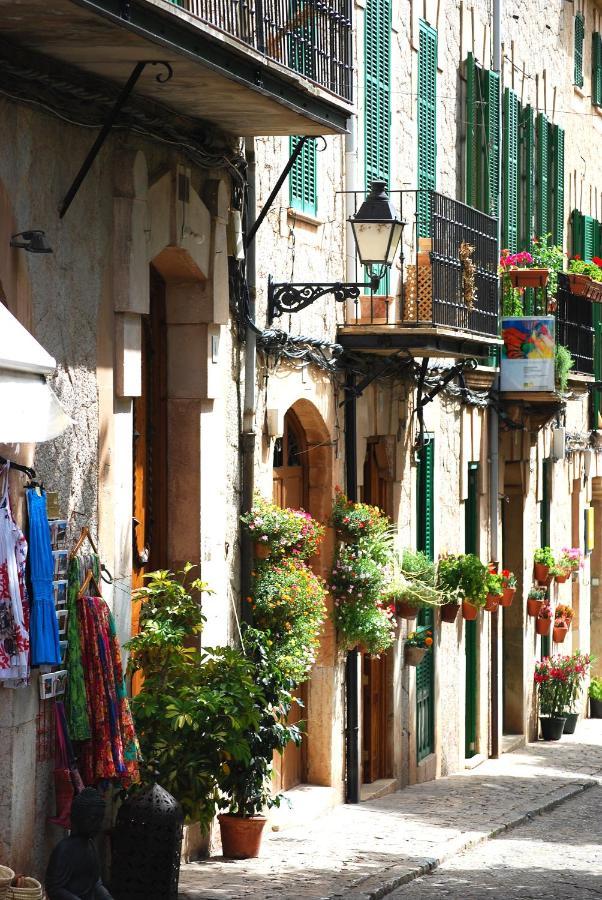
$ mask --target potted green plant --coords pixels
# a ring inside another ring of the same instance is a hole
[[[462,595],[462,615],[465,620],[475,620],[479,609],[485,606],[487,598],[487,583],[488,569],[475,554],[465,554],[460,556],[461,564],[460,591]]]
[[[419,551],[414,551],[406,548],[400,554],[394,553],[392,557],[391,577],[385,589],[385,597],[386,601],[395,605],[396,614],[402,618],[415,619],[420,609],[437,606],[442,603],[442,595],[435,585],[436,568],[434,562],[423,553]]]
[[[441,607],[441,618],[443,622],[453,623],[457,616],[462,598],[460,590],[461,574],[461,557],[456,554],[445,554],[440,557],[437,567],[437,586],[443,597],[444,601]]]
[[[502,599],[499,604],[504,607],[510,607],[517,587],[517,580],[515,574],[508,569],[502,569],[502,582],[503,592]]]
[[[602,718],[602,678],[598,677],[592,677],[589,685],[588,692],[590,707],[590,718]]]
[[[547,636],[550,632],[552,617],[552,609],[549,600],[544,600],[543,604],[540,609],[535,625],[537,635]]]
[[[414,667],[419,665],[422,661],[427,652],[429,652],[433,644],[432,631],[427,631],[423,632],[413,632],[408,635],[404,643],[404,664]]]
[[[568,692],[568,678],[561,658],[557,657],[541,659],[535,665],[534,680],[536,684],[539,710],[539,717],[543,740],[549,741],[561,739],[566,719],[562,714],[566,705]]]
[[[536,549],[534,555],[534,578],[537,583],[542,584],[547,584],[549,575],[550,568],[554,566],[555,561],[553,552],[550,547],[545,546],[541,548]]]
[[[543,606],[546,595],[546,589],[538,585],[532,585],[529,591],[527,599],[527,612],[529,616],[536,617],[538,616]]]
[[[530,250],[533,260],[533,266],[542,269],[547,269],[549,273],[547,285],[547,292],[550,297],[556,298],[558,287],[558,277],[563,268],[564,260],[563,250],[561,245],[557,245],[552,242],[552,236],[549,232],[548,234],[533,237]]]
[[[485,611],[493,612],[497,610],[503,597],[503,578],[501,574],[497,574],[493,572],[488,572],[486,579],[486,589],[487,593],[486,602],[484,607]]]
[[[572,734],[575,732],[579,717],[579,713],[577,707],[579,697],[583,683],[588,674],[591,661],[590,655],[586,653],[582,653],[578,650],[568,659],[565,658],[565,670],[567,673],[568,680],[566,704],[563,714],[566,718],[563,733],[568,734]]]

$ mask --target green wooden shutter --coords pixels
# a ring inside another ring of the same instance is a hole
[[[419,237],[428,237],[430,233],[430,194],[425,193],[436,188],[436,165],[437,157],[436,124],[437,53],[437,31],[423,20],[419,21],[418,84],[417,124],[418,140],[418,189],[425,191],[417,194],[417,233]]]
[[[417,478],[417,549],[425,553],[430,559],[434,561],[434,441],[432,438],[420,451]]]
[[[552,243],[562,246],[564,235],[564,129],[556,125],[550,125],[550,139],[551,161],[550,173],[551,185],[551,221]]]
[[[477,668],[478,655],[477,650],[477,621],[466,621],[464,630],[465,644],[465,758],[472,758],[477,752]],[[465,552],[478,555],[479,507],[478,480],[479,467],[478,463],[468,463],[468,485],[467,498],[465,502]]]
[[[485,123],[487,158],[485,188],[485,204],[484,211],[490,215],[498,216],[499,172],[500,134],[499,73],[491,71],[484,70],[484,95],[486,99],[486,118]]]
[[[469,53],[466,62],[466,137],[465,160],[465,201],[469,206],[477,207],[477,156],[478,152],[477,145],[478,122],[477,111],[477,68],[473,54]]]
[[[503,141],[503,202],[502,241],[503,247],[514,253],[518,250],[518,227],[519,145],[518,138],[519,126],[519,103],[516,94],[507,87],[504,92]]]
[[[534,203],[535,135],[534,116],[532,107],[528,105],[520,111],[520,130],[519,195],[518,201],[519,211],[519,249],[526,249],[530,248],[534,227]]]
[[[536,230],[538,237],[549,233],[549,141],[548,120],[544,114],[540,113],[537,117],[537,153],[536,174],[537,184],[536,207]]]
[[[417,549],[421,550],[433,561],[434,556],[434,442],[433,437],[418,453],[416,513],[417,517]],[[422,661],[416,669],[416,744],[418,762],[434,751],[434,669],[435,649],[433,644],[431,652],[427,653]],[[434,620],[432,608],[428,608],[420,611],[417,621],[417,630],[433,629]]]
[[[550,495],[550,481],[552,469],[552,461],[549,457],[542,461],[542,495],[540,514],[540,547],[550,546],[550,514],[551,510]],[[550,652],[550,636],[541,635],[541,657],[548,656]]]
[[[585,31],[584,26],[584,17],[579,13],[574,18],[574,84],[582,88],[584,83],[583,74],[583,53],[584,35]]]
[[[592,36],[592,81],[591,94],[592,104],[598,106],[602,106],[602,38],[599,32],[595,32]]]
[[[289,179],[290,206],[295,209],[311,215],[317,215],[317,180],[316,147],[315,140],[311,139],[306,142],[290,172]],[[293,136],[290,140],[290,154],[294,150],[300,138]]]
[[[580,256],[584,261],[591,261],[593,256],[598,254],[601,245],[600,232],[601,225],[593,217],[584,215],[575,209],[572,213],[572,254]],[[602,311],[599,303],[592,303],[592,322],[594,329],[594,376],[596,380],[602,380]],[[600,392],[593,391],[593,428],[599,427],[600,417],[602,410]]]

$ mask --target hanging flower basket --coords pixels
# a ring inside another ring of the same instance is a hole
[[[477,619],[478,611],[478,607],[474,605],[467,600],[462,601],[462,614],[464,619],[468,621],[473,621]]]
[[[257,542],[254,544],[254,548],[255,558],[263,560],[269,558],[271,551],[270,544]]]
[[[562,643],[564,642],[568,632],[568,627],[566,623],[561,624],[563,625],[554,624],[553,631],[553,641],[556,643]]]
[[[417,667],[421,662],[428,651],[427,647],[406,646],[404,652],[404,663],[408,666]]]
[[[516,588],[505,588],[502,595],[502,599],[500,601],[500,605],[503,607],[510,607],[512,604],[513,598],[516,592]]]
[[[538,635],[545,636],[549,635],[551,626],[551,618],[542,618],[538,617],[536,620],[535,630]]]
[[[561,583],[565,583],[571,575],[570,571],[562,570],[555,575],[555,581],[560,584]]]
[[[592,279],[588,275],[573,273],[568,273],[569,290],[573,295],[580,296],[586,296]]]
[[[493,612],[497,611],[503,595],[488,594],[485,602],[484,610],[488,612]]]
[[[540,563],[534,563],[534,577],[535,581],[539,584],[548,584],[549,572],[550,567],[544,564]]]
[[[418,607],[403,601],[397,600],[395,602],[395,612],[397,616],[407,619],[413,619],[417,618],[418,612]]]
[[[456,602],[449,602],[441,606],[441,622],[453,623],[456,619],[460,606],[460,604]]]
[[[545,288],[548,282],[549,274],[549,269],[532,267],[528,268],[523,268],[507,269],[505,273],[508,277],[513,288]]]
[[[543,605],[543,599],[531,598],[527,598],[527,611],[529,616],[533,617],[537,617]]]

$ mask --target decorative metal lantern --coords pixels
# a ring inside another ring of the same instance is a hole
[[[127,799],[119,810],[115,827],[112,833],[112,867],[111,892],[115,900],[177,900],[179,872],[183,829],[183,814],[181,805],[165,790],[156,783],[152,788],[140,795]]]

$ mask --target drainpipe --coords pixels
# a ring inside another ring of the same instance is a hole
[[[254,466],[256,441],[255,420],[256,350],[256,335],[253,329],[247,325],[245,346],[244,373],[243,425],[241,439],[242,456],[241,487],[242,512],[248,512],[253,504],[254,482]],[[253,558],[253,549],[251,537],[246,529],[241,529],[241,617],[244,622],[252,623],[251,609],[246,600],[250,593]],[[256,195],[256,165],[254,137],[245,139],[245,153],[247,161],[247,235],[251,229],[256,219],[257,200]],[[251,322],[255,322],[256,294],[256,245],[254,240],[247,248],[246,257],[246,272],[249,291],[249,317]]]
[[[499,423],[497,410],[489,407],[488,415],[489,435],[489,454],[490,460],[489,483],[490,548],[491,560],[499,562],[499,536],[498,532],[499,504]],[[500,718],[500,692],[501,688],[500,667],[500,614],[499,609],[491,615],[491,653],[490,657],[491,679],[491,756],[498,759],[501,751]],[[493,0],[492,44],[492,57],[493,70],[500,73],[499,86],[498,109],[502,110],[501,95],[501,22],[503,0]],[[499,154],[500,168],[498,172],[498,250],[501,245],[501,154]],[[499,375],[492,386],[495,393],[499,390]]]
[[[347,654],[346,667],[346,797],[347,803],[359,803],[360,797],[359,721],[359,654],[356,649]],[[346,391],[344,429],[346,492],[349,499],[354,502],[357,500],[357,447],[355,375],[349,371],[346,375]],[[345,139],[345,191],[357,190],[357,117],[353,116],[348,122],[349,131]],[[353,282],[357,280],[356,276],[354,243],[350,225],[347,222],[345,241],[345,271],[347,281]],[[355,212],[353,195],[345,194],[345,216],[346,220]]]

